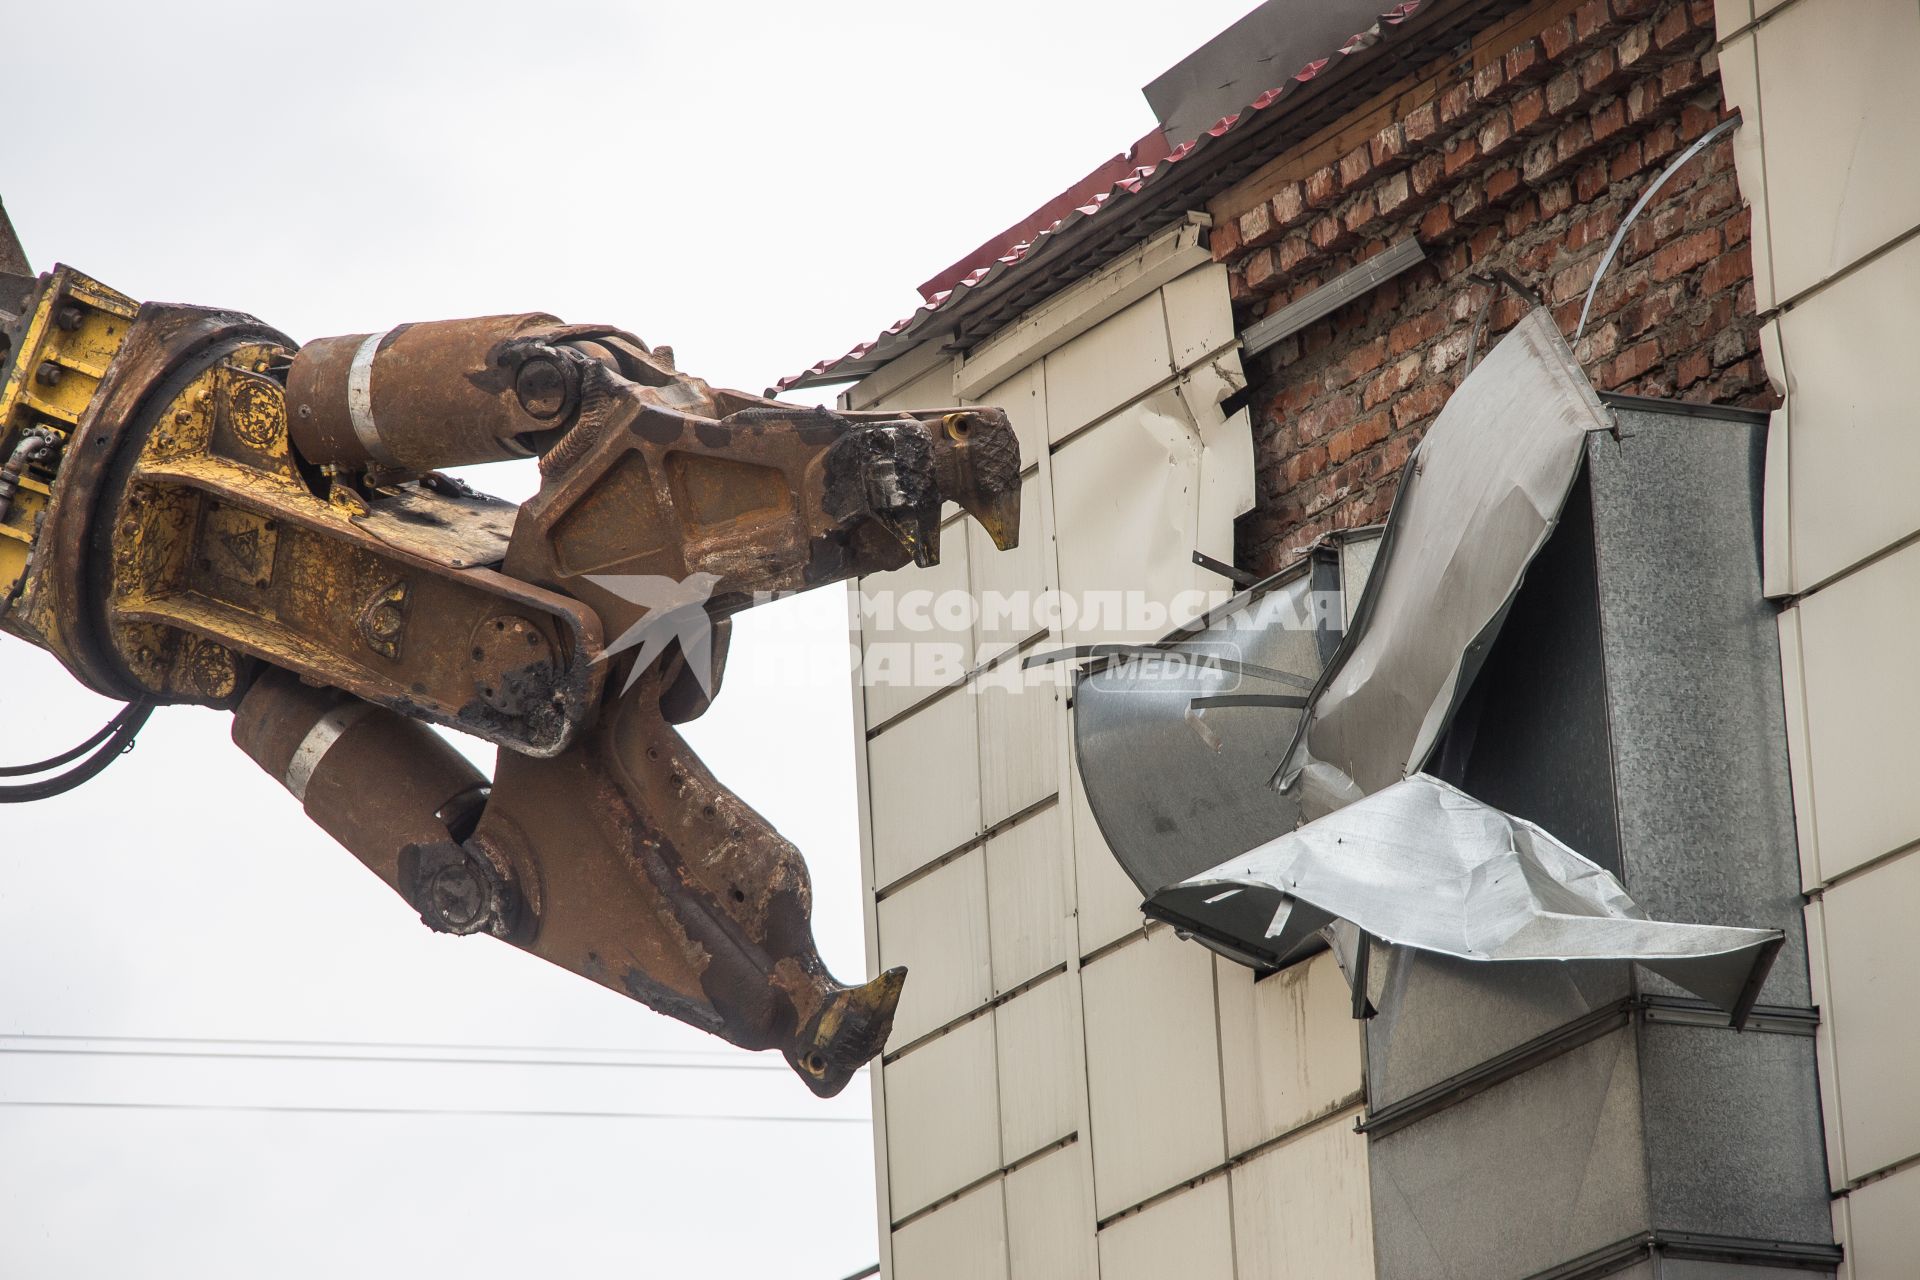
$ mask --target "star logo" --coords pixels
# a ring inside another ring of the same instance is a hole
[[[703,694],[712,695],[712,623],[705,606],[721,577],[712,573],[697,572],[680,581],[659,575],[588,575],[588,580],[635,605],[649,610],[608,646],[597,661],[605,661],[632,648],[639,651],[622,691],[627,692],[664,653],[668,645],[676,641]]]

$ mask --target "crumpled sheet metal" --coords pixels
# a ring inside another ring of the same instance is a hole
[[[1297,800],[1265,785],[1297,725],[1299,710],[1279,706],[1193,709],[1195,699],[1242,693],[1303,697],[1334,645],[1341,619],[1315,615],[1315,574],[1303,563],[1294,575],[1238,609],[1232,601],[1222,620],[1177,640],[1162,641],[1166,662],[1143,656],[1096,665],[1081,675],[1075,686],[1073,726],[1081,779],[1089,807],[1115,859],[1145,897],[1299,824]],[[1218,658],[1294,674],[1301,686],[1279,683],[1207,663]]]
[[[1476,961],[1627,960],[1638,962],[1744,1021],[1784,935],[1769,930],[1648,920],[1615,877],[1536,826],[1489,806],[1427,774],[1399,782],[1155,895],[1148,906],[1192,931],[1255,952],[1286,954],[1336,916],[1384,941]]]
[[[1459,697],[1469,687],[1530,562],[1546,542],[1575,479],[1589,432],[1611,428],[1611,420],[1546,310],[1536,309],[1519,323],[1458,386],[1406,467],[1375,566],[1342,645],[1322,675],[1310,706],[1275,777],[1283,790],[1298,790],[1305,815],[1315,818],[1420,771],[1441,735]]]
[[[1274,764],[1292,740],[1306,691],[1336,648],[1382,532],[1371,526],[1328,534],[1301,559],[1152,646],[1166,661],[1140,656],[1090,665],[1075,686],[1073,727],[1082,791],[1110,852],[1145,899],[1301,823],[1297,798],[1267,786]],[[1253,968],[1276,969],[1323,948],[1327,943],[1310,927],[1289,940],[1285,953],[1208,933],[1199,935],[1209,946]],[[1273,912],[1244,924],[1241,939],[1259,939]],[[1248,694],[1265,703],[1238,705],[1210,700]],[[1275,681],[1272,672],[1290,673],[1297,682]],[[1343,925],[1350,955],[1354,930]]]
[[[1580,470],[1588,436],[1612,423],[1546,310],[1536,309],[1457,388],[1410,464],[1351,624],[1310,697],[1275,779],[1311,822],[1150,896],[1145,909],[1221,949],[1265,964],[1289,956],[1335,917],[1385,941],[1477,961],[1634,960],[1744,1019],[1784,938],[1780,931],[1651,921],[1614,876],[1545,832],[1420,772],[1491,647],[1524,575],[1551,533]]]

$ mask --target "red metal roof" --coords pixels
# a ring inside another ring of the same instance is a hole
[[[1168,156],[1171,148],[1157,127],[1137,141],[1128,151],[1113,156],[1019,222],[995,235],[925,282],[917,290],[925,303],[949,292],[981,264],[993,262],[1020,245],[1028,243],[1078,207],[1089,202],[1140,171],[1152,169]]]
[[[769,393],[853,381],[911,347],[915,333],[973,291],[995,283],[1033,256],[1046,241],[1156,184],[1174,166],[1210,148],[1218,140],[1256,120],[1340,60],[1374,46],[1392,28],[1406,21],[1431,0],[1406,0],[1380,16],[1374,26],[1349,38],[1339,49],[1306,65],[1277,87],[1262,93],[1240,112],[1223,118],[1199,136],[1150,161],[1143,158],[1153,152],[1146,138],[1125,156],[1114,157],[1008,231],[992,238],[970,255],[920,286],[924,305],[869,341],[780,380]],[[1071,205],[1047,222],[1045,216],[1069,201]],[[1116,174],[1115,164],[1131,160],[1131,166]]]

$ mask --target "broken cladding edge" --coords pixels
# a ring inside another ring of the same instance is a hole
[[[1188,850],[1164,847],[1204,838],[1205,825],[1153,817],[1152,785],[1106,786],[1139,770],[1107,776],[1138,734],[1172,721],[1172,706],[1140,712],[1096,694],[1100,672],[1083,678],[1076,711],[1078,754],[1090,805],[1123,866],[1147,895],[1146,910],[1240,963],[1273,968],[1317,949],[1320,932],[1336,917],[1386,941],[1475,961],[1635,959],[1745,1021],[1783,937],[1781,931],[1649,921],[1612,874],[1546,832],[1419,772],[1470,687],[1526,572],[1552,532],[1584,458],[1587,438],[1613,424],[1546,311],[1535,309],[1465,379],[1414,456],[1353,617],[1297,723],[1283,771],[1291,783],[1264,815],[1268,834],[1298,822],[1302,804],[1321,817],[1178,883],[1155,884]],[[1211,687],[1173,692],[1183,716],[1219,693]],[[1180,772],[1190,787],[1222,758],[1212,749],[1198,753],[1201,773]],[[1320,665],[1304,650],[1283,663],[1304,671]],[[1438,583],[1478,582],[1480,591],[1440,593]],[[1153,750],[1156,760],[1180,759],[1176,739]],[[1272,707],[1264,741],[1290,712]],[[1209,807],[1209,814],[1235,809],[1229,795]],[[1469,555],[1476,559],[1474,575],[1453,571]],[[1348,762],[1339,770],[1315,758],[1322,755]],[[1341,680],[1350,662],[1363,677]]]

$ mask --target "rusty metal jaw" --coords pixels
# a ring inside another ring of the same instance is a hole
[[[604,635],[619,636],[646,613],[606,584],[608,579],[659,578],[682,583],[707,574],[709,613],[720,619],[766,593],[799,590],[904,565],[936,562],[941,503],[952,499],[976,517],[1001,547],[1017,541],[1020,492],[1019,445],[1005,414],[997,409],[963,408],[904,414],[848,414],[803,408],[714,388],[671,370],[649,365],[655,384],[634,381],[625,365],[585,379],[577,420],[542,460],[542,490],[523,506],[504,567],[508,573],[587,602],[600,616]]]
[[[809,875],[797,850],[713,777],[671,726],[705,709],[724,665],[728,616],[768,594],[937,559],[941,503],[956,500],[1004,547],[1018,535],[1020,453],[1004,413],[977,407],[910,414],[835,414],[712,388],[621,331],[524,315],[422,325],[316,343],[304,350],[249,317],[194,308],[142,307],[67,438],[15,625],[100,692],[145,701],[237,705],[235,740],[437,930],[491,934],[748,1049],[780,1051],[816,1094],[834,1094],[885,1045],[905,975],[897,970],[850,987],[828,973],[812,937]],[[530,452],[542,454],[542,490],[518,512],[431,473],[430,467]],[[422,721],[463,729],[503,748],[489,784]],[[689,634],[626,643],[654,612],[680,620]]]
[[[235,715],[234,741],[301,801],[307,814],[407,901],[430,928],[454,934],[487,933],[750,1050],[779,1050],[813,1092],[831,1096],[885,1044],[904,975],[896,971],[854,988],[833,980],[813,943],[809,876],[798,852],[749,807],[717,783],[660,713],[660,696],[676,664],[663,663],[647,671],[632,697],[616,699],[582,740],[556,758],[538,759],[503,750],[492,786],[449,744],[419,721],[273,670],[254,682]]]
[[[778,1049],[816,1093],[833,1094],[884,1045],[901,986],[898,973],[852,989],[832,979],[811,935],[811,884],[800,853],[753,810],[718,782],[661,714],[661,698],[675,675],[672,662],[651,666],[627,696],[612,695],[595,726],[558,759],[539,760],[502,753],[492,793],[471,844],[510,869],[515,884],[537,887],[536,927],[519,945],[644,1003],[751,1050]]]

